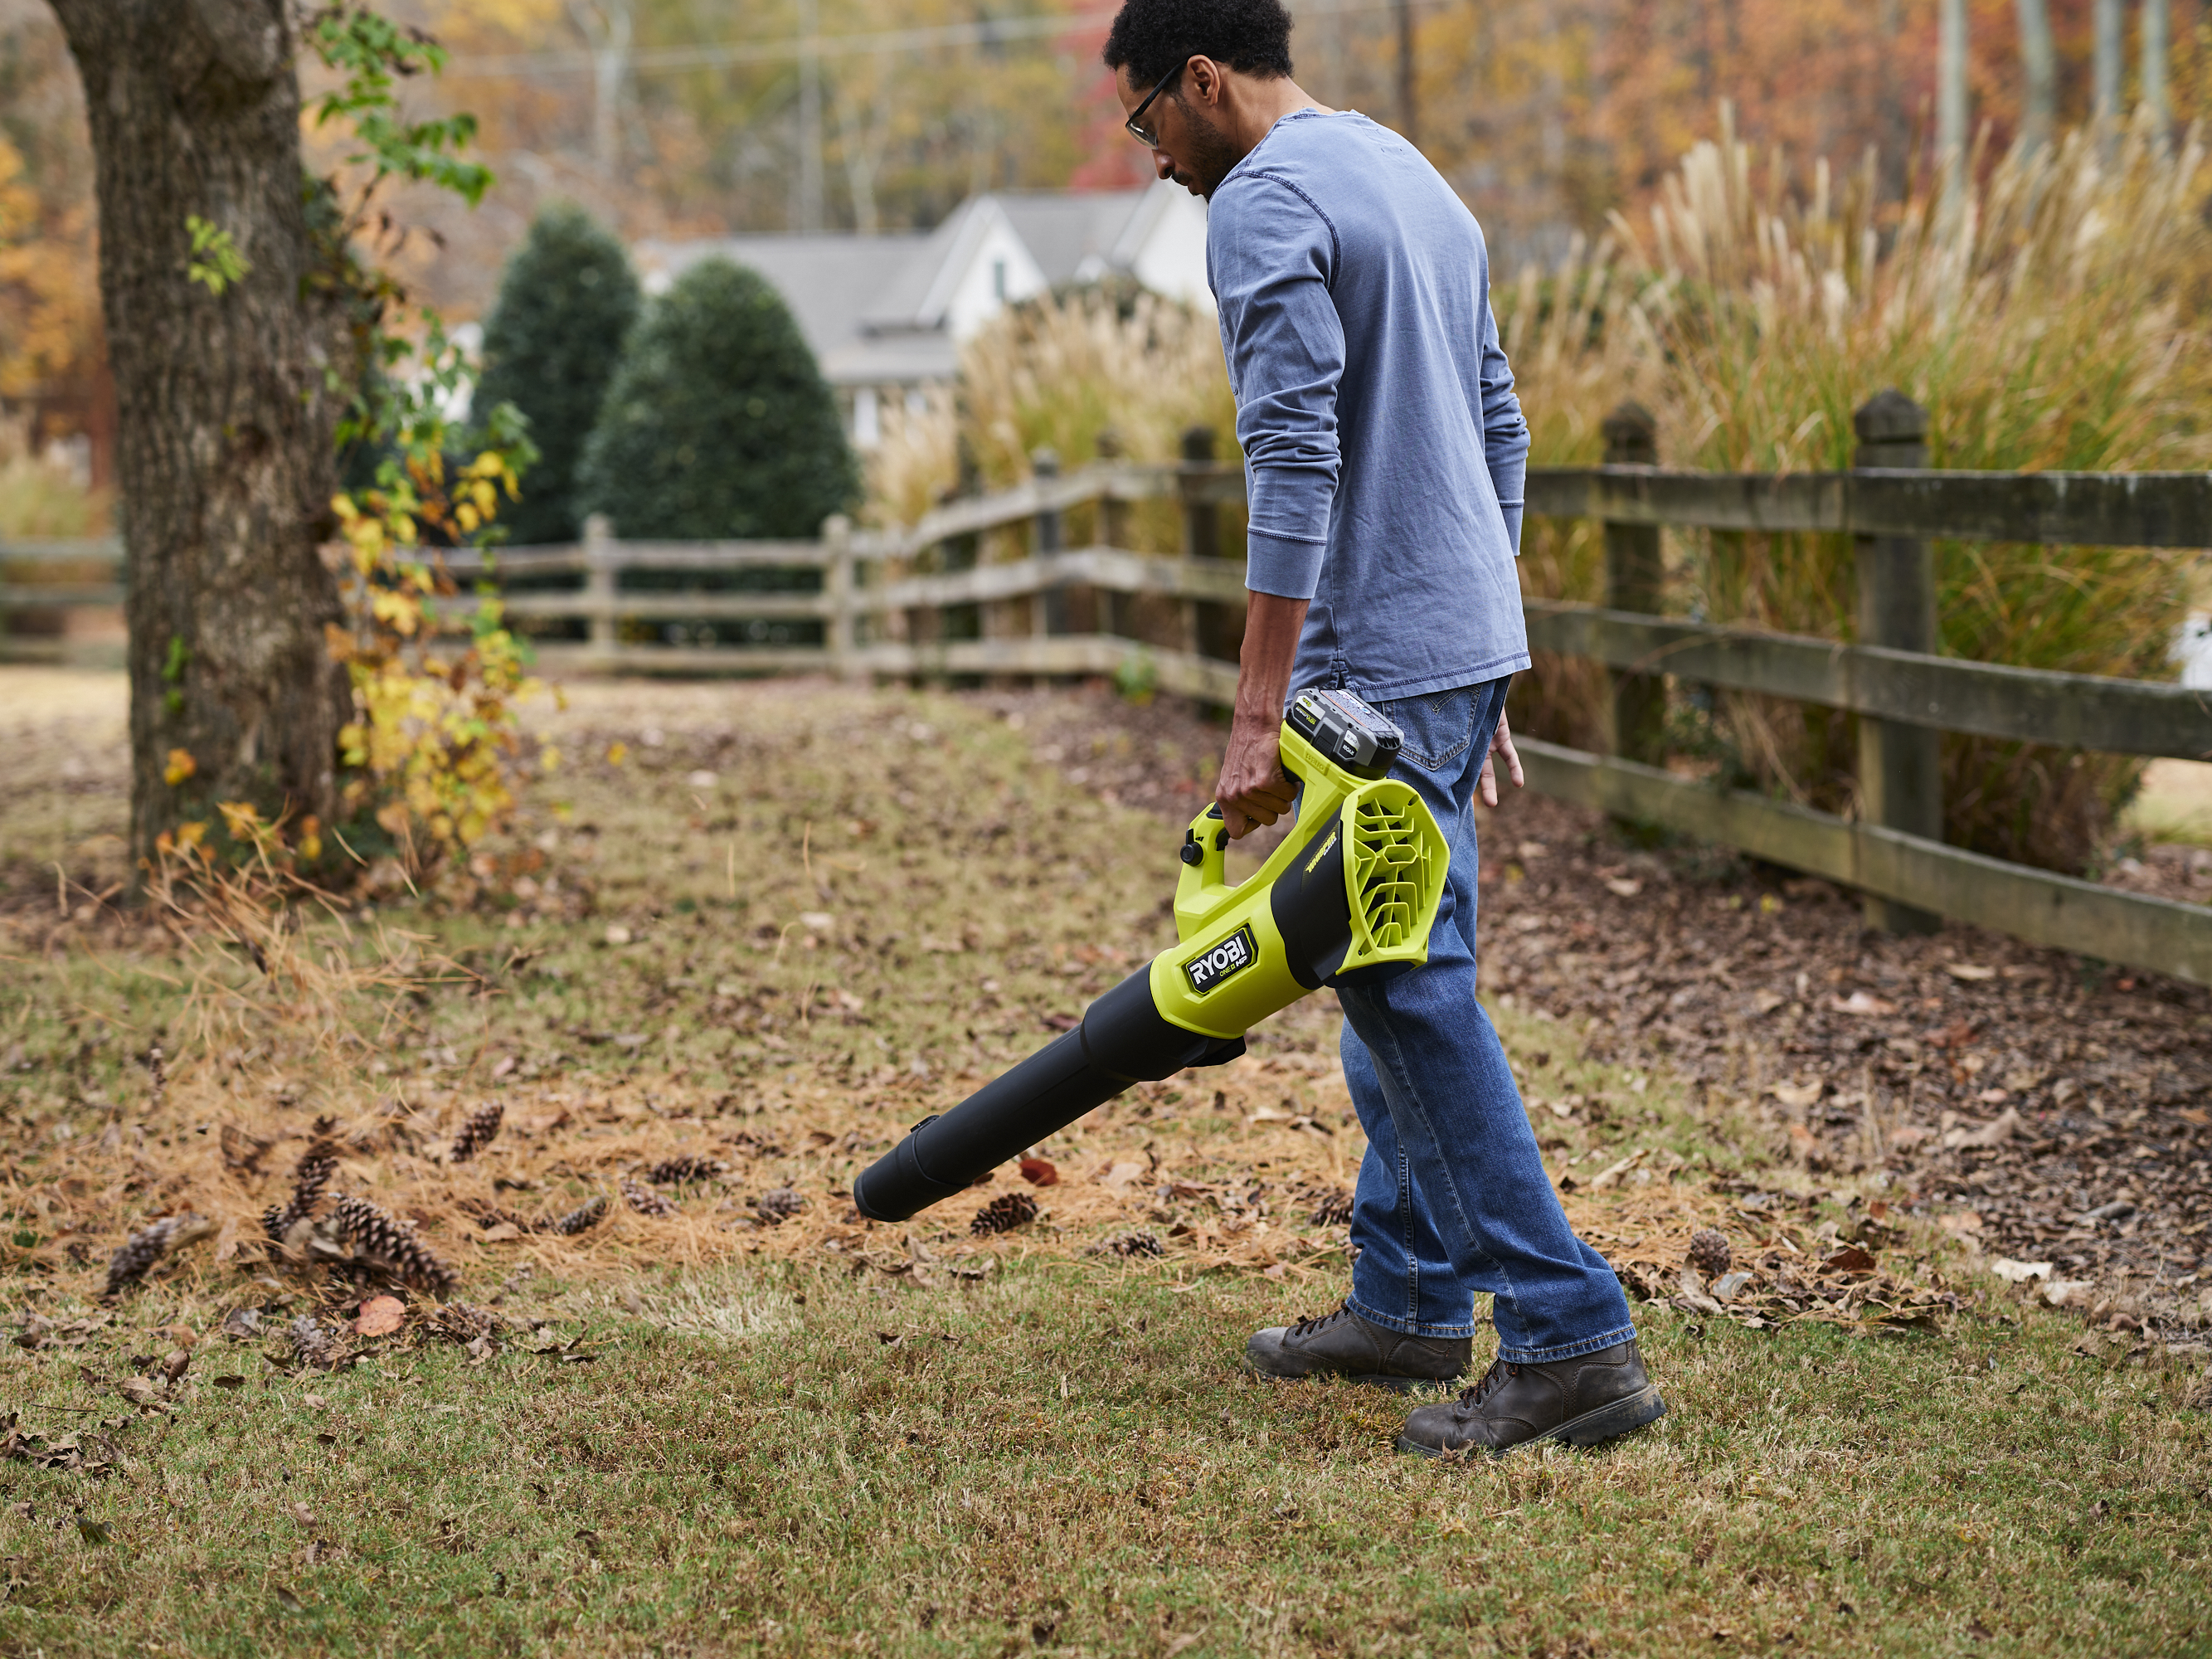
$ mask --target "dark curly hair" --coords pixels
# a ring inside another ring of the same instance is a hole
[[[1279,0],[1126,0],[1112,25],[1103,55],[1108,68],[1128,68],[1131,82],[1144,88],[1161,79],[1177,61],[1200,53],[1237,70],[1264,78],[1287,76],[1293,71],[1288,41],[1293,21]]]

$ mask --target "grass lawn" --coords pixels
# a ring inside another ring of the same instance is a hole
[[[1919,1222],[1870,1231],[1865,1194],[1777,1162],[1746,1122],[1691,1101],[1661,1065],[1599,1065],[1569,1027],[1504,1009],[1498,1018],[1576,1222],[1613,1258],[1674,1267],[1693,1227],[1719,1224],[1742,1259],[1861,1236],[1900,1279],[1955,1291],[1957,1311],[1903,1332],[1839,1315],[1759,1329],[1646,1303],[1638,1317],[1670,1416],[1613,1446],[1462,1464],[1394,1455],[1403,1401],[1347,1386],[1261,1384],[1236,1369],[1249,1330],[1332,1305],[1344,1285],[1343,1228],[1328,1212],[1358,1162],[1325,998],[1271,1021],[1243,1062],[1135,1091],[1039,1149],[1060,1168],[1035,1223],[991,1238],[968,1232],[974,1209],[1026,1186],[1017,1176],[891,1229],[849,1218],[850,1176],[906,1127],[1032,1048],[1165,939],[1174,830],[1079,794],[975,702],[814,689],[587,688],[548,727],[571,758],[563,787],[493,852],[524,895],[456,910],[387,895],[377,915],[298,934],[289,976],[188,952],[57,890],[52,862],[96,892],[120,817],[111,731],[50,721],[0,807],[7,974],[0,994],[0,1294],[11,1337],[0,1370],[0,1652],[1251,1653],[2212,1653],[2212,1424],[2194,1368],[2084,1340],[2080,1321],[2026,1302]],[[282,1198],[319,1117],[342,1141],[337,1182],[409,1220],[503,1330],[477,1352],[431,1338],[422,1304],[393,1336],[349,1335],[350,1296],[264,1249],[256,1216]],[[149,1218],[190,1208],[216,1228],[107,1309],[98,1302],[109,1251]],[[677,1155],[723,1164],[652,1216],[623,1202],[623,1180]],[[467,1111],[502,1104],[500,1138],[466,1164],[444,1155]],[[597,1194],[615,1200],[603,1223],[569,1237],[528,1230]],[[350,1365],[302,1366],[289,1330],[314,1318]],[[1789,1200],[1746,1210],[1746,1186]]]

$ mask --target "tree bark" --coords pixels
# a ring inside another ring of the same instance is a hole
[[[2099,122],[2113,123],[2120,118],[2124,70],[2124,0],[2093,0],[2093,112]]]
[[[2057,125],[2057,64],[2048,0],[2017,0],[2021,50],[2025,82],[2022,136],[2031,149],[2051,143]]]
[[[2139,50],[2140,53],[2139,100],[2156,129],[2157,142],[2164,147],[2171,118],[2167,90],[2170,50],[2169,32],[2170,20],[2167,0],[2143,0],[2140,24]]]
[[[315,263],[306,216],[294,33],[284,0],[51,0],[85,84],[100,222],[100,290],[118,403],[117,495],[128,562],[133,853],[146,859],[161,833],[188,820],[216,820],[222,801],[330,820],[336,796],[336,734],[351,710],[344,672],[327,651],[323,628],[343,617],[336,580],[317,554],[334,484],[331,434],[337,404],[324,391],[337,337],[309,281]],[[228,233],[248,269],[219,295],[188,277],[192,215]],[[173,750],[190,755],[197,771],[173,785],[165,776]]]

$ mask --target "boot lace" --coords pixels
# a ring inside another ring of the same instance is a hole
[[[1521,1366],[1498,1359],[1494,1362],[1477,1384],[1462,1390],[1457,1404],[1462,1412],[1471,1412],[1480,1407],[1486,1399],[1510,1379],[1518,1375]]]
[[[1346,1316],[1349,1309],[1341,1303],[1339,1307],[1322,1316],[1313,1317],[1300,1316],[1291,1328],[1290,1334],[1295,1337],[1302,1337],[1324,1328]]]

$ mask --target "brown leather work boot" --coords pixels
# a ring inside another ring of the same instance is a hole
[[[1301,1319],[1290,1327],[1265,1328],[1249,1339],[1246,1353],[1247,1368],[1261,1375],[1291,1380],[1332,1374],[1401,1392],[1454,1381],[1464,1372],[1471,1355],[1472,1340],[1419,1337],[1375,1325],[1340,1304],[1335,1311],[1316,1319]]]
[[[1518,1444],[1546,1437],[1587,1446],[1625,1433],[1663,1416],[1666,1405],[1647,1376],[1633,1340],[1600,1351],[1536,1365],[1496,1361],[1480,1382],[1452,1401],[1413,1410],[1396,1443],[1399,1450],[1433,1456],[1447,1451],[1483,1450],[1497,1455]]]

